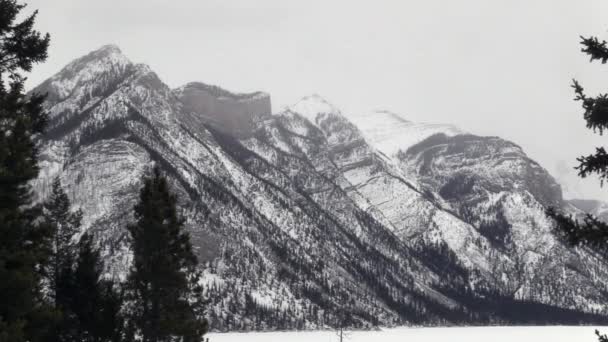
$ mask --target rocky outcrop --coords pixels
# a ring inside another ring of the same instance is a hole
[[[456,255],[465,262],[467,257],[490,270],[486,273],[482,267],[468,267],[496,289],[520,299],[525,299],[548,303],[565,301],[572,307],[593,307],[600,302],[602,286],[592,274],[607,274],[606,265],[597,262],[593,252],[570,248],[554,235],[552,222],[544,215],[547,207],[565,208],[568,204],[563,201],[560,186],[548,172],[526,155],[520,147],[513,143],[497,137],[481,137],[468,134],[448,125],[413,124],[388,112],[377,112],[356,119],[371,145],[376,146],[395,168],[417,185],[421,192],[426,193],[441,210],[452,214],[452,222],[445,220],[435,225],[444,226],[444,233],[441,237],[450,247],[455,244],[449,240],[455,240],[470,248],[455,250]],[[591,301],[575,299],[577,292],[584,287]],[[455,222],[467,225],[470,229],[457,231]],[[432,225],[421,223],[417,226],[423,226],[426,233]],[[571,284],[579,284],[572,289]]]
[[[197,82],[188,84],[174,91],[182,105],[182,120],[192,123],[206,123],[223,132],[239,138],[247,138],[252,135],[256,122],[271,114],[271,103],[269,95],[261,92],[246,94],[237,94],[231,93],[218,87]]]

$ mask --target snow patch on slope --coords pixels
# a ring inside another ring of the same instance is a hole
[[[294,105],[285,109],[299,114],[308,119],[311,123],[316,124],[318,116],[324,114],[341,114],[340,110],[322,97],[316,94],[312,94],[314,95],[307,96],[303,98]]]
[[[393,156],[400,150],[405,151],[410,147],[433,135],[442,133],[448,136],[453,136],[466,133],[453,125],[441,124],[437,124],[415,123],[404,119],[397,114],[387,111],[375,111],[366,115],[358,115],[349,117],[362,132],[368,142],[376,148],[388,156]]]
[[[95,80],[109,70],[124,70],[131,62],[121,51],[117,46],[111,45],[107,45],[69,64],[59,73],[50,79],[50,86],[57,94],[59,98],[63,99],[71,95],[78,86]]]

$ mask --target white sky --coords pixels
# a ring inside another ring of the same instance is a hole
[[[600,189],[597,179],[578,181],[573,170],[576,156],[593,152],[593,147],[604,142],[605,138],[594,135],[585,128],[580,107],[574,100],[569,81],[575,76],[591,93],[608,92],[608,65],[591,64],[579,50],[579,35],[596,35],[608,40],[608,0],[416,0],[377,0],[369,1],[347,0],[103,0],[29,0],[30,9],[40,9],[37,28],[52,34],[49,60],[30,75],[29,86],[37,84],[56,72],[71,60],[108,43],[116,43],[131,60],[148,64],[173,88],[193,80],[214,84],[236,92],[261,90],[271,93],[274,109],[278,109],[312,93],[319,93],[347,113],[365,113],[372,109],[389,109],[413,121],[451,123],[469,132],[481,135],[496,135],[515,141],[554,175],[564,177],[579,196],[608,200],[608,189]]]

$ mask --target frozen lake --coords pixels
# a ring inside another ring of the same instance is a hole
[[[459,342],[542,342],[546,341],[557,342],[588,342],[597,341],[594,331],[598,328],[601,332],[608,333],[608,328],[602,327],[502,327],[442,328],[399,328],[368,332],[352,332],[346,342],[426,342],[440,341]],[[311,332],[222,333],[208,334],[210,342],[331,342],[339,341],[335,333],[327,331],[315,331]]]

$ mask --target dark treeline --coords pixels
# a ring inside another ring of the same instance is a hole
[[[175,197],[170,191],[165,178],[156,167],[151,176],[144,178],[139,202],[134,209],[136,222],[128,226],[133,257],[133,264],[126,282],[115,281],[103,276],[104,267],[100,251],[95,245],[93,236],[87,232],[80,234],[82,212],[72,210],[68,197],[62,188],[59,177],[54,180],[50,197],[43,205],[42,216],[45,226],[49,228],[47,259],[41,263],[41,303],[47,305],[51,316],[40,336],[45,341],[103,342],[142,341],[146,342],[169,341],[179,336],[182,342],[201,341],[208,328],[204,313],[205,303],[199,283],[198,261],[192,251],[189,236],[183,228],[184,220],[177,214]]]
[[[49,322],[57,322],[59,314],[44,297],[41,287],[45,268],[39,265],[47,265],[51,251],[52,227],[42,220],[42,207],[33,205],[29,182],[38,175],[36,139],[44,130],[46,118],[42,111],[43,96],[37,95],[27,97],[24,92],[24,77],[21,73],[31,71],[32,65],[46,59],[50,37],[33,30],[36,12],[17,23],[18,15],[24,7],[14,1],[2,0],[0,4],[0,281],[0,342],[41,341],[51,330]]]
[[[139,341],[147,342],[176,341],[191,342],[202,341],[207,329],[197,259],[193,253],[188,234],[183,227],[184,221],[176,212],[176,198],[171,192],[165,178],[158,169],[144,179],[138,204],[133,208],[136,222],[126,228],[130,235],[133,263],[125,283],[115,280],[104,274],[102,253],[91,234],[81,231],[83,212],[73,209],[58,177],[54,180],[49,198],[43,204],[34,204],[29,183],[38,176],[37,145],[44,134],[47,120],[42,107],[45,96],[41,94],[24,94],[24,73],[30,72],[33,64],[46,60],[50,37],[33,29],[37,11],[19,21],[25,6],[13,0],[0,0],[0,342],[40,341],[51,342],[106,342]]]

